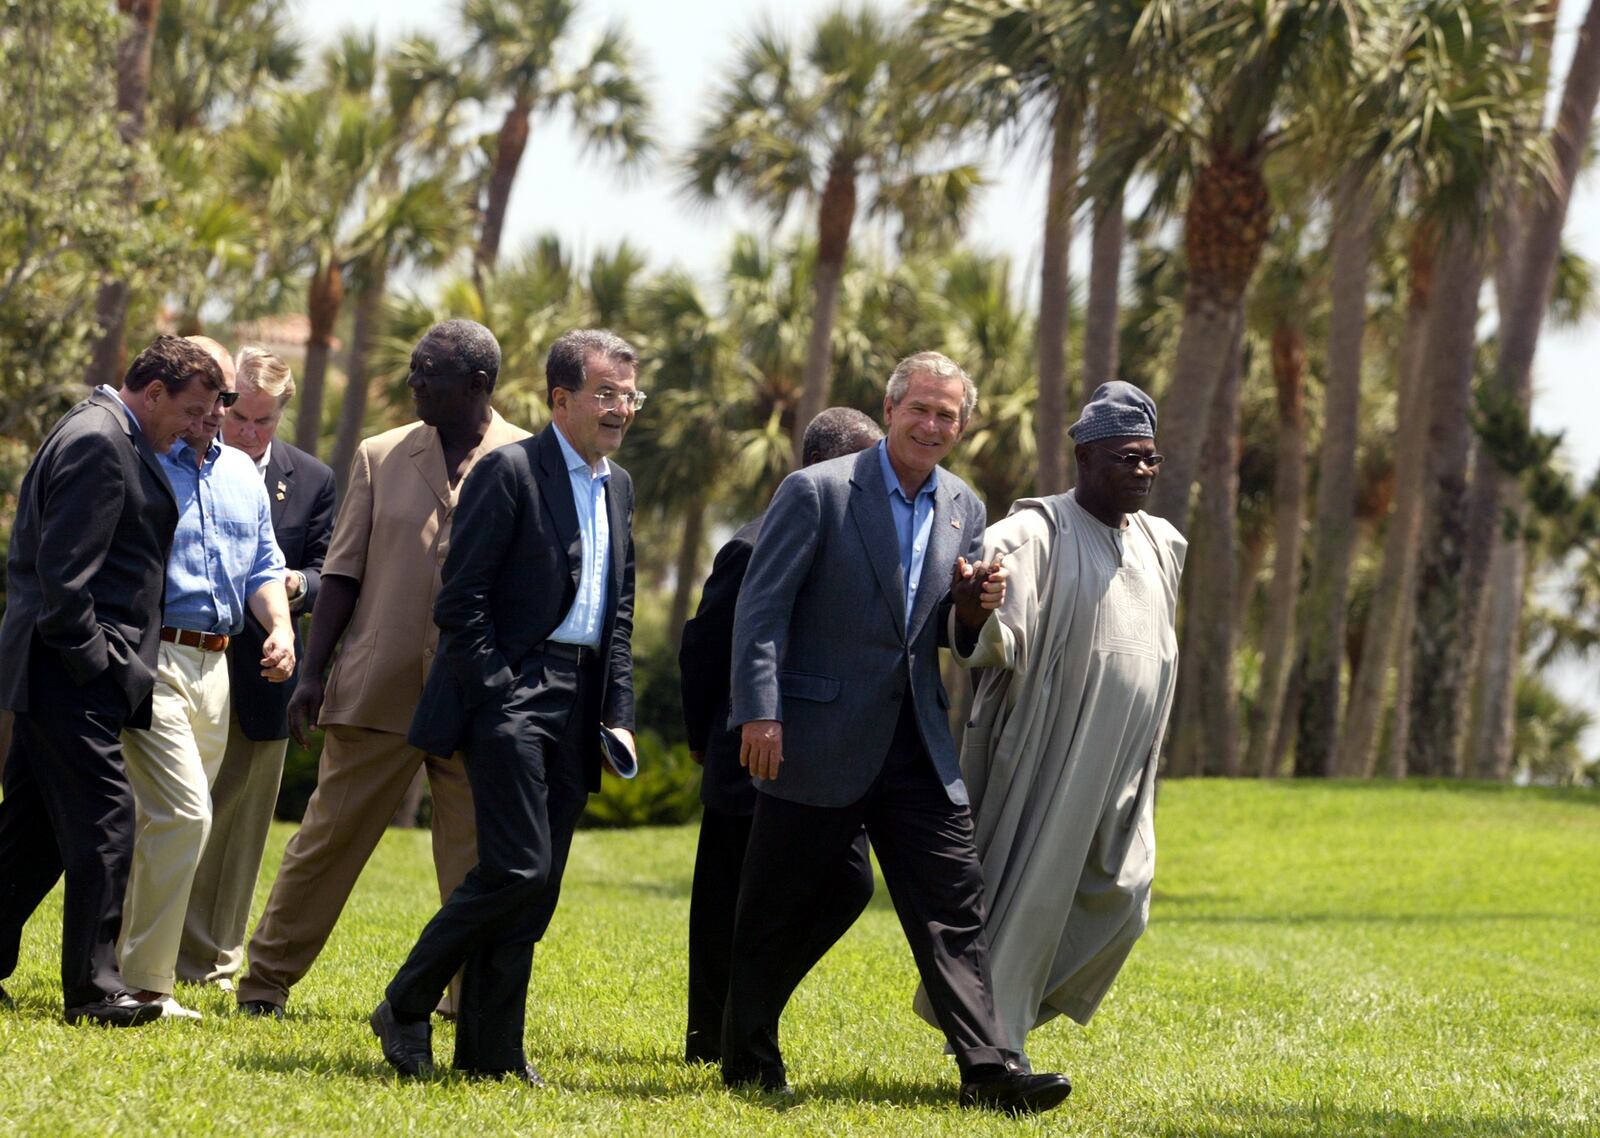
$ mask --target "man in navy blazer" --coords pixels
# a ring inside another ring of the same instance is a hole
[[[974,385],[954,362],[933,351],[902,359],[888,381],[884,404],[885,440],[873,449],[794,472],[782,483],[767,512],[739,598],[735,620],[730,723],[741,725],[741,761],[758,780],[758,799],[741,884],[722,1048],[724,1082],[790,1094],[778,1039],[778,1022],[788,998],[812,961],[797,958],[829,877],[817,868],[833,866],[865,825],[927,991],[961,1071],[960,1104],[1015,1112],[1047,1110],[1067,1098],[1071,1084],[1061,1075],[1032,1074],[1021,1054],[1007,1049],[990,990],[982,878],[937,658],[951,598],[964,612],[997,606],[1003,596],[1004,569],[976,564],[986,523],[985,506],[969,486],[939,465],[963,432],[977,400]]]
[[[119,737],[123,726],[148,727],[161,621],[166,564],[179,516],[178,503],[156,456],[213,410],[225,380],[216,362],[199,346],[163,335],[135,358],[119,391],[103,386],[70,410],[47,438],[23,478],[7,563],[7,605],[0,628],[0,706],[16,712],[0,807],[0,980],[15,971],[23,926],[63,873],[68,881],[63,909],[62,980],[67,1020],[131,1027],[160,1017],[161,1007],[135,1001],[124,985],[115,955],[133,843],[134,809]]]
[[[433,615],[442,635],[409,736],[412,745],[437,756],[461,750],[472,787],[479,861],[427,926],[370,1019],[388,1061],[405,1076],[432,1071],[430,1015],[452,976],[461,971],[454,1067],[470,1075],[544,1084],[523,1051],[524,1012],[534,949],[553,916],[572,835],[589,793],[600,786],[603,724],[632,751],[633,489],[628,474],[605,457],[616,450],[644,397],[635,387],[636,353],[624,340],[607,331],[568,331],[551,346],[546,369],[552,423],[541,434],[488,453],[465,480]]]
[[[245,931],[280,786],[289,735],[287,707],[298,677],[302,648],[299,617],[313,611],[334,523],[335,479],[330,467],[275,436],[282,413],[296,390],[288,364],[262,348],[244,346],[235,360],[238,400],[224,415],[222,439],[254,461],[266,484],[274,534],[287,566],[286,589],[295,622],[295,673],[283,684],[266,680],[259,665],[267,629],[248,611],[243,629],[229,644],[230,718],[226,750],[211,790],[213,826],[194,877],[177,962],[177,978],[231,989],[242,962]]]

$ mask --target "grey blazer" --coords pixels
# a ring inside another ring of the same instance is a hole
[[[946,470],[939,470],[930,540],[911,621],[906,625],[904,575],[876,447],[789,474],[771,502],[738,599],[733,640],[731,726],[765,718],[784,722],[783,764],[776,779],[757,782],[760,791],[797,803],[835,807],[849,805],[866,794],[885,762],[903,698],[911,698],[922,737],[952,803],[966,804],[967,796],[948,719],[949,700],[940,679],[938,650],[945,633],[949,578],[958,555],[977,561],[986,522],[984,505],[972,489]]]

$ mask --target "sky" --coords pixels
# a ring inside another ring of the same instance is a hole
[[[586,158],[560,121],[546,125],[536,122],[512,193],[502,250],[511,250],[548,229],[582,257],[625,239],[648,252],[659,267],[675,263],[711,281],[736,229],[769,227],[769,221],[734,204],[700,207],[684,202],[665,161],[647,173],[624,179],[599,159]],[[584,0],[578,34],[591,37],[612,21],[625,24],[644,61],[646,80],[657,108],[657,132],[667,159],[687,146],[696,131],[700,104],[734,57],[742,38],[762,20],[795,33],[839,0],[785,0],[783,5],[734,0]],[[1563,456],[1586,479],[1600,468],[1600,315],[1574,329],[1545,328],[1535,364],[1534,424],[1541,430],[1564,432]],[[1016,279],[1032,281],[1037,273],[1045,175],[1039,162],[1025,154],[995,157],[986,171],[989,181],[968,239],[974,247],[1011,254]],[[455,4],[434,0],[338,0],[337,4],[299,1],[296,15],[313,54],[345,27],[376,28],[384,44],[418,30],[444,36],[455,26]],[[1581,181],[1566,224],[1565,240],[1600,266],[1600,171],[1590,171]],[[1555,76],[1562,80],[1588,0],[1562,0],[1556,38]],[[1553,676],[1561,690],[1600,709],[1600,666],[1560,667]],[[1087,239],[1077,242],[1075,278],[1082,282]],[[1591,755],[1600,751],[1599,724],[1585,746]]]

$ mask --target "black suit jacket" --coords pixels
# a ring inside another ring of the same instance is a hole
[[[729,726],[733,626],[738,597],[765,515],[743,525],[717,553],[695,615],[683,627],[679,659],[684,713],[689,749],[703,753],[702,802],[706,807],[727,814],[747,815],[754,811],[756,793],[747,770],[739,762],[741,734]]]
[[[22,713],[29,709],[29,660],[36,647],[55,652],[69,675],[80,687],[107,674],[125,696],[130,714],[128,726],[147,726],[157,658],[167,560],[179,515],[177,502],[155,452],[117,398],[97,390],[67,413],[47,438],[23,478],[9,551],[7,608],[0,624],[0,706]]]
[[[287,706],[297,680],[301,646],[299,615],[312,612],[320,585],[321,569],[331,538],[335,509],[335,479],[332,469],[304,451],[274,439],[264,475],[275,536],[288,568],[300,571],[305,576],[306,592],[297,609],[295,625],[297,669],[285,683],[273,683],[262,677],[260,663],[267,630],[247,608],[243,630],[233,638],[228,649],[232,708],[246,737],[257,742],[288,738]]]
[[[462,486],[433,615],[442,635],[408,738],[413,745],[431,754],[448,755],[460,748],[471,713],[486,701],[503,701],[517,679],[519,662],[560,626],[576,595],[581,568],[581,541],[576,510],[560,445],[552,425],[538,435],[491,451],[474,466]],[[605,614],[600,641],[603,670],[597,718],[610,726],[634,728],[631,649],[634,595],[634,560],[631,526],[634,502],[631,478],[613,462],[606,493],[610,542]],[[591,788],[598,787],[601,762],[597,723],[578,724]]]

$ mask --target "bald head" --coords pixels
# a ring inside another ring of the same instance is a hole
[[[224,390],[233,390],[235,386],[236,371],[232,355],[217,340],[204,336],[189,336],[184,338],[206,351],[217,363],[223,374],[225,385]]]
[[[882,438],[882,431],[870,417],[858,410],[847,407],[831,407],[822,411],[808,424],[802,440],[802,465],[807,466],[823,461],[856,453],[873,445]]]
[[[191,336],[184,339],[206,352],[217,364],[223,376],[224,384],[209,412],[200,422],[198,431],[184,433],[182,437],[193,449],[198,461],[202,461],[222,427],[226,404],[230,405],[237,399],[236,370],[231,354],[216,340],[203,336]]]

